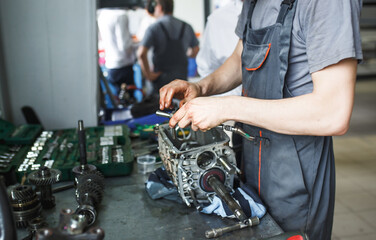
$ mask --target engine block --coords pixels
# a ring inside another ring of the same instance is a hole
[[[215,193],[206,180],[211,176],[216,176],[224,185],[228,191],[232,191],[236,163],[234,151],[229,147],[230,139],[223,130],[215,128],[205,132],[199,131],[194,131],[189,128],[182,129],[178,128],[171,128],[166,124],[162,124],[156,130],[158,137],[159,153],[164,166],[172,181],[176,186],[181,197],[184,202],[188,206],[204,203],[208,203]]]

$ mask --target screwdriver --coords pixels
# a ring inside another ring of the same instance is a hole
[[[250,141],[255,141],[255,137],[252,136],[246,133],[243,129],[237,127],[229,126],[231,125],[220,124],[220,125],[215,128],[217,128],[235,133],[240,135]],[[157,112],[156,110],[156,115],[163,117],[170,118],[173,116],[173,113],[169,113],[158,110]]]

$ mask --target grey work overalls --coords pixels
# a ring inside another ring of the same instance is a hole
[[[185,50],[183,46],[183,38],[185,30],[186,24],[183,22],[178,38],[175,39],[171,38],[167,30],[161,22],[162,33],[163,32],[166,38],[167,43],[166,45],[167,47],[161,54],[153,56],[153,61],[155,66],[155,72],[163,72],[153,83],[154,92],[158,93],[160,88],[165,85],[176,79],[187,80],[188,66],[188,58]]]
[[[315,240],[330,239],[331,235],[334,204],[335,182],[335,174],[332,137],[300,136],[280,134],[264,129],[244,124],[244,129],[248,134],[259,137],[257,142],[243,141],[243,150],[244,169],[246,176],[246,184],[256,189],[266,206],[269,213],[285,231],[302,230],[306,232],[310,238]],[[251,22],[253,11],[256,1],[252,1],[249,11],[247,23],[244,31],[242,60],[243,92],[244,96],[261,99],[278,99],[292,97],[286,85],[285,78],[288,67],[289,54],[292,25],[297,3],[292,0],[285,0],[281,7],[276,23],[270,26],[259,29],[252,29]]]

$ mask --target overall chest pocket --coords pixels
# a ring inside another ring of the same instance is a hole
[[[244,68],[248,71],[254,71],[262,67],[269,55],[270,50],[271,46],[271,43],[259,45],[257,45],[246,43],[245,48],[243,52],[243,64]]]

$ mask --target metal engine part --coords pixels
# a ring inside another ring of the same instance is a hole
[[[84,121],[80,120],[78,122],[78,130],[77,128],[79,144],[80,161],[80,165],[76,166],[72,169],[72,171],[74,175],[74,184],[75,188],[77,188],[78,180],[78,178],[86,172],[92,172],[97,170],[96,166],[87,163],[86,141],[86,134],[83,122]]]
[[[89,171],[84,173],[78,177],[77,182],[76,195],[76,199],[79,205],[76,210],[76,214],[85,216],[87,223],[87,225],[91,225],[95,222],[97,214],[96,209],[95,209],[100,203],[102,201],[104,189],[104,177],[100,172],[95,170],[96,171]]]
[[[13,185],[8,188],[8,194],[13,211],[17,227],[22,228],[26,228],[28,225],[28,221],[36,218],[40,215],[41,211],[41,204],[35,192],[30,185]]]
[[[167,123],[157,127],[159,151],[162,161],[173,183],[177,186],[179,194],[188,207],[193,203],[198,209],[202,203],[208,203],[214,197],[215,193],[208,181],[213,175],[230,191],[232,191],[234,175],[236,171],[236,163],[234,151],[229,147],[229,138],[223,130],[215,128],[205,132],[197,131],[193,131],[189,128],[184,129],[176,128],[170,128]]]
[[[87,225],[88,227],[86,216],[75,213],[70,209],[62,209],[60,213],[60,218],[58,226],[55,228],[47,228],[41,229],[37,231],[37,239],[42,240],[100,240],[104,239],[105,234],[102,228],[96,227],[91,228],[86,231]]]
[[[45,166],[41,166],[39,170],[31,173],[28,176],[28,181],[32,184],[39,188],[40,192],[40,198],[42,205],[43,208],[48,209],[53,208],[55,205],[55,198],[52,194],[52,184],[58,182],[60,179],[61,174],[60,170],[54,169],[49,169],[49,168]]]

